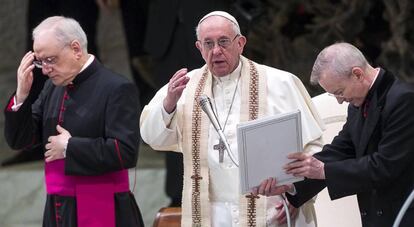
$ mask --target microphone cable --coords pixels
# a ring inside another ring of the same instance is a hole
[[[393,227],[397,227],[399,226],[402,219],[407,209],[408,209],[414,198],[414,190],[413,190],[404,203],[399,212],[394,222]]]
[[[287,227],[291,227],[291,222],[289,209],[286,201],[287,199],[284,193],[281,195],[282,199],[283,206],[285,210],[287,222]]]

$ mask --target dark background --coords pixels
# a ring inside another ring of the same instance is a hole
[[[268,0],[242,0],[236,1],[222,0],[232,6],[231,13],[237,17],[248,40],[245,52],[246,56],[258,62],[289,71],[300,77],[312,96],[319,94],[322,89],[309,85],[308,81],[312,65],[317,54],[323,47],[338,41],[350,42],[360,48],[374,66],[383,66],[392,71],[401,78],[409,81],[413,81],[414,49],[414,2],[407,0],[350,0],[346,1],[332,0],[292,0],[288,1]],[[25,52],[26,18],[28,4],[26,0],[3,0],[0,10],[0,104],[3,108],[9,96],[15,90],[16,82],[16,71],[20,60]],[[100,11],[97,33],[97,41],[100,58],[107,66],[124,75],[131,78],[123,27],[120,23],[121,14],[119,8],[113,8],[111,11]],[[3,132],[3,114],[0,114],[0,161],[9,156],[11,152],[4,141]]]

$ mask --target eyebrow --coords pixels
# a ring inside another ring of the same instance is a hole
[[[231,39],[231,38],[225,35],[219,37],[215,40],[227,39]],[[214,41],[215,39],[207,37],[208,38],[206,38],[202,41]]]

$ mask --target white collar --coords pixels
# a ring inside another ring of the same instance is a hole
[[[93,61],[95,57],[93,56],[95,55],[89,54],[89,57],[85,64],[83,65],[79,73],[80,73],[86,69]]]

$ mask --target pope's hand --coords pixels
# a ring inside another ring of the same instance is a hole
[[[189,80],[189,77],[187,77],[187,70],[186,68],[182,68],[176,72],[170,80],[168,84],[168,88],[167,95],[164,100],[163,103],[164,108],[168,114],[174,111],[176,107],[177,103],[181,96]]]
[[[261,184],[257,187],[255,187],[252,191],[253,194],[256,195],[260,194],[262,195],[269,196],[280,195],[290,190],[293,185],[284,185],[276,186],[276,182],[277,182],[275,178],[270,177],[270,178],[267,179],[261,182]]]

